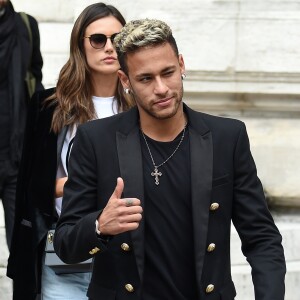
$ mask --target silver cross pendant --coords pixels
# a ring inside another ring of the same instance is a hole
[[[151,176],[155,177],[155,184],[158,185],[159,185],[159,176],[162,176],[162,174],[160,171],[159,173],[157,167],[154,167],[154,172],[151,172]]]

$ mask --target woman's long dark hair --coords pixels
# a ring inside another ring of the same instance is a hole
[[[51,129],[56,133],[60,132],[65,125],[80,124],[92,119],[95,117],[95,111],[92,99],[92,93],[93,89],[91,80],[89,67],[86,58],[83,43],[84,34],[88,25],[97,20],[109,16],[113,16],[124,26],[126,22],[124,18],[121,14],[114,6],[101,3],[95,3],[85,8],[76,20],[72,30],[70,44],[70,56],[67,62],[60,71],[55,93],[47,99],[47,103],[57,104],[53,116]],[[125,98],[121,84],[118,79],[117,89],[115,93],[118,108],[118,112],[127,110],[134,105],[131,98]]]

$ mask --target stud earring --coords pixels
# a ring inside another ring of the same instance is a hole
[[[181,77],[183,81],[186,77],[186,74],[184,73],[183,74],[182,72]]]
[[[130,89],[126,88],[124,88],[125,95],[126,94],[130,94]]]

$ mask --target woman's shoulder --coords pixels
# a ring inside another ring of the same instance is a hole
[[[47,104],[46,100],[55,93],[55,89],[51,87],[51,89],[42,90],[42,91],[35,92],[29,102],[27,111],[28,115],[28,119],[33,119],[29,122],[33,122],[37,123],[39,119],[43,119],[48,121],[48,119],[51,120],[56,105],[52,105],[50,100]]]
[[[55,88],[50,88],[48,89],[47,89],[35,92],[32,97],[30,101],[29,106],[37,107],[41,108],[43,107],[45,108],[49,106],[45,101],[47,99],[55,93]],[[50,100],[49,103],[50,104],[51,104]]]
[[[55,88],[53,87],[54,88],[50,88],[38,91],[34,94],[32,98],[37,98],[41,101],[42,101],[49,97],[55,93]]]
[[[79,125],[78,130],[82,131],[96,139],[99,139],[99,136],[115,136],[116,132],[120,132],[126,134],[127,134],[134,128],[138,127],[138,112],[136,107],[134,107],[129,110],[125,112],[121,112],[112,116],[95,120],[90,121],[83,124]]]

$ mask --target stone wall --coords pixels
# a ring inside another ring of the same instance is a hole
[[[228,117],[239,118],[246,123],[251,143],[252,152],[258,167],[258,173],[262,181],[277,224],[282,233],[288,265],[286,300],[297,300],[300,293],[300,255],[299,251],[300,223],[298,210],[300,206],[300,187],[299,183],[300,165],[300,52],[300,2],[296,0],[181,0],[168,1],[154,0],[150,1],[142,0],[113,0],[108,2],[119,8],[127,20],[146,17],[162,19],[171,25],[180,50],[184,57],[188,75],[184,83],[185,91],[185,101],[198,110]],[[45,63],[43,70],[45,87],[54,86],[60,69],[68,57],[69,40],[73,22],[84,7],[95,1],[73,0],[69,1],[57,0],[48,1],[44,0],[34,1],[12,0],[16,10],[27,12],[38,18],[41,36],[41,48]],[[237,299],[254,300],[249,268],[241,254],[237,233],[233,230],[232,240],[233,276],[237,284],[238,295]],[[1,276],[4,272],[0,270],[0,286],[2,281]]]
[[[272,203],[282,206],[300,206],[300,187],[296,184],[300,170],[299,150],[300,144],[294,137],[299,136],[300,132],[298,117],[300,116],[300,53],[297,48],[300,43],[300,1],[256,0],[201,0],[173,1],[171,6],[167,1],[156,0],[150,1],[132,1],[114,0],[110,2],[121,10],[128,21],[135,18],[153,17],[165,20],[172,26],[180,51],[184,55],[188,76],[185,82],[185,101],[196,109],[215,114],[239,118],[245,121],[249,132],[253,152],[259,172],[269,198]],[[55,85],[59,71],[68,57],[69,38],[73,22],[84,7],[94,1],[51,1],[41,0],[37,2],[14,0],[15,10],[24,10],[35,16],[40,21],[41,45],[44,61],[44,83],[46,87]],[[280,159],[284,155],[284,160]]]
[[[8,254],[8,250],[6,242],[5,233],[5,226],[4,221],[3,208],[1,204],[0,206],[0,299],[3,300],[8,300],[12,299],[12,294],[11,292],[12,288],[12,284],[10,279],[6,277],[6,270]]]

